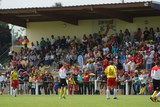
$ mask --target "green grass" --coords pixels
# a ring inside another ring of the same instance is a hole
[[[135,95],[126,96],[122,95],[119,95],[117,100],[114,100],[112,95],[110,100],[106,100],[105,97],[105,95],[70,95],[65,98],[67,99],[58,99],[60,98],[56,95],[46,95],[48,96],[42,95],[37,96],[27,95],[19,95],[16,97],[11,96],[7,95],[4,95],[0,96],[0,107],[160,107],[160,103],[158,102],[155,103],[155,102],[150,101],[149,96],[141,95],[143,96]]]

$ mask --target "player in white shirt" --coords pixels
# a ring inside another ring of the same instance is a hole
[[[153,66],[151,71],[151,78],[152,78],[152,82],[153,82],[153,89],[154,89],[154,91],[151,97],[150,98],[154,102],[156,102],[157,101],[157,97],[159,97],[160,96],[160,92],[159,91],[160,91],[160,62],[157,62],[157,64],[154,67]],[[158,92],[159,92],[159,93]],[[158,93],[158,94],[157,93]]]
[[[66,90],[67,86],[67,81],[66,83],[67,74],[67,65],[65,62],[63,65],[59,70],[60,84],[61,89],[60,90],[60,99],[64,98],[65,100],[66,96],[65,98],[66,92],[67,88]]]

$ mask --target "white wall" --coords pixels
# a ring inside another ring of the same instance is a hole
[[[46,38],[49,37],[49,39],[51,35],[55,35],[55,37],[60,36],[64,36],[62,35],[66,36],[70,35],[72,38],[75,34],[78,37],[82,37],[84,33],[85,34],[88,34],[92,32],[92,26],[91,28],[92,21],[79,21],[79,25],[78,26],[69,24],[68,23],[60,22],[44,22],[28,23],[27,26],[27,30],[26,32],[29,39],[34,42],[38,40],[38,42],[41,38],[42,37]]]
[[[98,19],[96,20],[83,20],[79,21],[79,25],[73,25],[63,22],[59,21],[55,22],[54,21],[48,22],[35,22],[29,23],[27,24],[27,28],[26,33],[31,42],[40,41],[42,36],[43,37],[46,38],[51,36],[52,34],[56,36],[54,37],[61,36],[66,36],[70,35],[72,38],[75,34],[78,38],[82,38],[83,34],[88,34],[97,33],[100,31],[100,27],[104,26],[104,29],[106,29],[105,24],[97,24],[101,21],[105,21],[112,20],[112,19]],[[132,35],[135,31],[136,31],[139,26],[143,31],[145,27],[154,27],[152,28],[160,27],[160,16],[158,17],[148,17],[134,18],[134,22],[133,23],[129,23],[118,19],[113,19],[113,23],[115,29],[116,27],[116,30],[118,33],[121,28],[124,32],[124,29],[128,28]],[[110,31],[108,35],[112,34],[113,32],[114,31]]]

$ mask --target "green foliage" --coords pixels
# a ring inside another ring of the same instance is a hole
[[[57,2],[52,6],[55,7],[62,7],[62,3],[61,2]]]
[[[8,24],[4,22],[0,21],[0,28],[8,28]]]

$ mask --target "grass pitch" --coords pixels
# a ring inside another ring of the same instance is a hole
[[[8,95],[1,95],[0,98],[0,107],[160,107],[160,102],[153,102],[149,99],[150,97],[151,96],[141,95],[131,95],[127,96],[123,95],[119,95],[117,100],[112,98],[114,97],[112,95],[110,100],[106,100],[105,95],[70,95],[66,96],[66,99],[58,99],[60,98],[56,95],[40,95],[36,96],[28,95],[19,95],[16,97],[15,97]]]

